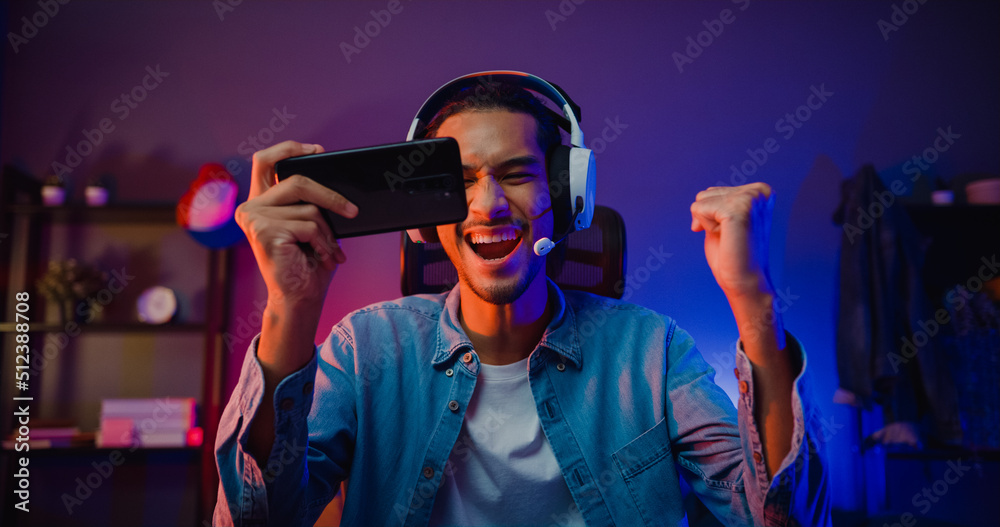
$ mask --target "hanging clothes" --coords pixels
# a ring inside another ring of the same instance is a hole
[[[872,165],[864,165],[855,176],[844,181],[841,187],[841,201],[833,221],[842,227],[836,352],[841,388],[852,393],[867,407],[874,403],[882,405],[886,423],[903,421],[918,423],[928,418],[933,437],[946,443],[958,443],[962,437],[956,391],[948,358],[938,344],[944,325],[935,320],[935,309],[925,290],[922,274],[925,244],[899,200],[900,184],[894,183],[891,190],[884,185]]]

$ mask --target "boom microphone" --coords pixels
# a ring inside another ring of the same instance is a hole
[[[555,244],[550,238],[545,237],[538,240],[534,245],[534,251],[536,255],[540,256],[544,256],[550,252],[554,248]]]
[[[554,242],[549,238],[547,236],[536,241],[533,247],[535,254],[539,256],[544,256],[549,253],[552,249],[561,239],[555,242]],[[551,205],[533,217],[529,216],[530,221],[538,218],[552,210],[552,206]]]
[[[535,254],[539,256],[544,256],[550,252],[554,248],[556,244],[560,243],[565,240],[569,233],[565,233],[560,238],[553,242],[550,238],[544,237],[538,240],[533,246]]]

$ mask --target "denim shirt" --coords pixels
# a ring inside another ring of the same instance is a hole
[[[589,526],[678,525],[684,518],[679,479],[682,475],[711,511],[727,525],[829,525],[830,496],[819,419],[807,395],[806,361],[798,342],[789,335],[789,352],[802,356],[802,372],[796,377],[792,397],[795,424],[791,448],[777,475],[769,480],[753,410],[753,376],[750,363],[739,345],[735,364],[740,381],[739,412],[714,380],[714,371],[698,352],[691,337],[667,317],[629,303],[573,291],[563,292],[549,281],[549,298],[555,314],[528,360],[529,382],[541,424],[576,506]],[[215,445],[221,483],[214,525],[312,525],[344,483],[346,490],[341,526],[427,525],[436,491],[462,456],[449,457],[456,446],[466,407],[475,388],[481,361],[458,320],[459,294],[457,287],[447,294],[412,296],[355,310],[336,325],[309,364],[277,385],[274,402],[276,438],[263,471],[246,449],[249,426],[263,398],[264,383],[254,340],[244,362],[240,380],[224,412]],[[559,517],[539,518],[539,525],[559,525]]]

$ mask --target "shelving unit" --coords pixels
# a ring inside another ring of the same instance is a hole
[[[994,481],[1000,472],[1000,451],[981,448],[972,450],[964,446],[947,447],[927,444],[920,450],[901,445],[885,446],[879,444],[865,445],[865,436],[884,425],[879,409],[868,411],[856,409],[860,462],[865,470],[864,507],[869,519],[867,525],[900,524],[901,514],[908,513],[918,519],[917,523],[949,520],[955,525],[980,525],[984,518],[993,518],[1000,509],[989,488],[983,486],[982,481]],[[925,243],[921,281],[932,307],[931,313],[944,307],[943,294],[955,286],[967,284],[970,278],[979,277],[977,271],[983,264],[982,258],[995,257],[1000,251],[1000,206],[963,204],[944,206],[927,204],[913,205],[907,204],[904,210]],[[954,462],[974,466],[970,473],[975,475],[947,481],[941,480]],[[968,510],[966,503],[983,503],[983,510]],[[927,337],[939,345],[943,331]],[[948,482],[948,495],[941,495],[939,486]],[[937,492],[930,501],[922,492],[926,488],[930,492]],[[926,508],[916,503],[934,505]]]
[[[166,519],[150,518],[147,513],[164,509],[157,500],[157,471],[174,474],[174,480],[186,483],[167,492],[195,511],[195,518],[177,520],[181,524],[199,524],[212,516],[218,483],[213,451],[222,405],[223,342],[228,294],[225,279],[229,264],[229,251],[207,249],[197,245],[175,224],[174,204],[135,204],[95,208],[75,205],[48,208],[38,203],[39,187],[38,180],[5,166],[0,198],[0,239],[0,286],[6,297],[0,305],[0,347],[4,376],[13,376],[14,293],[30,291],[31,317],[29,328],[32,355],[39,356],[48,337],[63,333],[65,345],[37,371],[32,367],[28,392],[17,392],[11,378],[0,381],[2,402],[1,431],[6,438],[15,428],[13,418],[13,396],[34,396],[31,418],[64,416],[44,415],[42,404],[63,404],[44,392],[71,393],[82,385],[113,385],[114,367],[102,372],[101,364],[86,364],[87,359],[106,354],[120,358],[119,385],[152,392],[167,390],[173,377],[198,385],[199,424],[205,432],[201,448],[108,449],[72,447],[30,451],[30,460],[40,472],[48,464],[87,467],[91,460],[105,459],[116,450],[126,453],[120,474],[132,474],[111,482],[106,489],[111,501],[147,518],[146,522],[172,524]],[[57,242],[63,242],[63,258],[94,249],[87,241],[87,233],[102,239],[127,233],[113,248],[111,255],[146,273],[129,285],[130,290],[107,303],[107,319],[78,324],[71,333],[68,324],[45,319],[35,284],[43,272]],[[140,322],[132,311],[133,299],[142,288],[161,283],[180,289],[181,307],[176,321],[158,326]],[[12,504],[15,467],[11,466],[22,454],[4,450],[2,456],[3,525],[32,525],[40,516],[16,514]],[[40,474],[38,483],[32,482],[32,511],[53,503],[61,510],[60,489],[43,487],[46,476]],[[134,516],[109,509],[102,520],[105,524],[139,525]],[[144,384],[128,366],[140,363],[148,378]],[[173,363],[176,357],[194,357],[200,350],[200,363]],[[142,247],[140,258],[130,253],[137,239]],[[50,523],[55,518],[49,510],[41,521]],[[181,394],[158,393],[138,396],[161,397]],[[192,285],[192,276],[200,277],[204,284]],[[161,244],[163,255],[149,248]],[[189,378],[200,369],[200,379]],[[164,367],[178,370],[168,375]],[[61,239],[51,234],[60,229]],[[91,408],[100,401],[87,401]],[[136,396],[123,393],[112,397]],[[132,498],[147,496],[137,503]]]
[[[51,207],[35,204],[13,204],[6,208],[7,213],[46,221],[67,222],[112,223],[127,223],[131,224],[144,223],[171,223],[175,221],[175,211],[173,204],[157,205],[118,205],[107,207],[90,207],[82,205],[67,205],[55,207]]]
[[[201,323],[179,323],[160,326],[144,325],[125,323],[99,323],[86,324],[83,329],[89,333],[177,333],[202,332],[206,330],[207,326]],[[60,331],[60,325],[55,323],[30,323],[29,332],[38,332],[43,333]],[[14,322],[0,323],[0,333],[14,332],[15,323]]]

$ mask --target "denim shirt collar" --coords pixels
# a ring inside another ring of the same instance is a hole
[[[552,303],[553,314],[537,348],[547,348],[557,353],[579,368],[583,364],[575,313],[571,305],[567,304],[564,293],[550,278],[546,277],[548,289],[548,300]],[[465,333],[458,316],[460,300],[460,285],[457,285],[447,294],[439,322],[437,350],[432,361],[433,366],[439,366],[450,361],[459,351],[472,348],[472,343]],[[533,357],[528,361],[534,363],[537,358]]]

